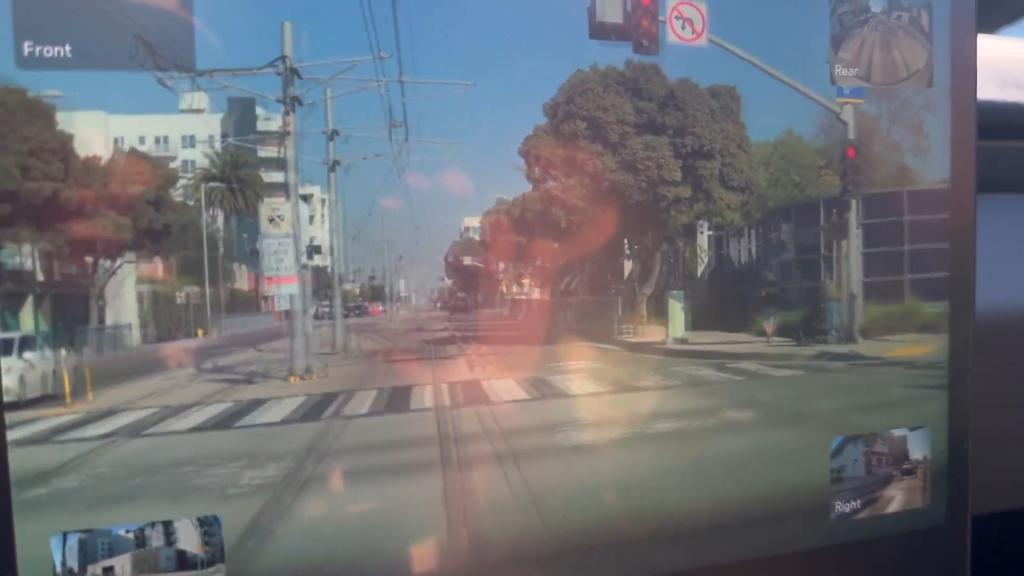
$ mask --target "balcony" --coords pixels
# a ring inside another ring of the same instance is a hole
[[[282,119],[281,115],[267,114],[263,115],[257,116],[256,125],[257,132],[281,132],[282,128]]]
[[[285,177],[285,172],[281,171],[265,171],[261,170],[260,174],[263,179],[264,183],[271,184],[284,184],[286,180]]]
[[[276,146],[260,146],[257,150],[257,156],[260,158],[284,158],[284,151],[282,147]]]

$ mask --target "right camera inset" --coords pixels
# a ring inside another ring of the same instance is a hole
[[[833,84],[843,86],[888,86],[907,85],[930,87],[933,81],[932,0],[830,0],[830,73]]]
[[[830,519],[835,520],[859,519],[911,510],[926,506],[929,502],[931,478],[931,442],[929,430],[924,427],[911,427],[879,432],[836,437],[832,440],[830,450]]]

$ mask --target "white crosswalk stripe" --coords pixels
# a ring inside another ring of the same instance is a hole
[[[271,400],[235,424],[235,427],[243,427],[268,424],[280,422],[284,419],[301,404],[306,400],[307,396],[297,396]]]
[[[530,398],[529,394],[515,381],[511,379],[493,379],[481,381],[482,386],[490,401],[496,403],[526,400]]]
[[[777,377],[796,376],[806,374],[802,371],[793,369],[778,368],[751,362],[741,362],[739,363],[732,363],[725,365],[729,368]]]
[[[377,390],[361,390],[355,394],[343,410],[343,414],[347,416],[360,416],[368,413],[377,394]]]
[[[739,381],[745,380],[745,378],[740,376],[718,371],[707,367],[679,367],[674,370],[689,375],[697,376],[702,379],[710,380],[716,382]]]
[[[197,406],[182,413],[175,417],[170,418],[143,432],[144,435],[174,432],[183,432],[200,425],[236,404],[233,402],[221,402],[203,406]]]
[[[346,394],[341,393],[332,403],[326,411],[321,415],[321,419],[324,419],[332,417],[337,414],[339,408],[346,398]]]
[[[57,437],[56,440],[66,440],[95,438],[113,432],[130,424],[158,412],[162,408],[148,408],[121,412],[80,428],[75,429]]]
[[[9,443],[11,442],[53,429],[60,426],[81,418],[84,414],[67,414],[51,418],[41,420],[17,427],[8,431],[6,436]]]
[[[434,405],[434,394],[433,385],[428,384],[414,387],[411,392],[410,401],[410,410],[432,409]]]
[[[566,393],[574,396],[601,393],[607,391],[604,386],[589,378],[583,375],[577,374],[571,374],[567,375],[558,375],[545,377],[547,380]]]

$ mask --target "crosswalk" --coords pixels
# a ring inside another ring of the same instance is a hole
[[[417,384],[347,391],[257,399],[216,401],[208,404],[134,408],[58,415],[18,424],[7,430],[7,441],[13,444],[24,444],[97,440],[115,436],[153,437],[202,431],[239,429],[340,418],[350,419],[381,415],[429,411],[440,407],[449,408],[494,404],[507,404],[554,398],[567,398],[624,392],[743,382],[750,376],[760,380],[792,378],[806,373],[801,370],[748,362],[736,362],[712,367],[704,365],[677,366],[664,373],[641,372],[627,382],[605,380],[593,372],[566,372],[520,379],[502,378],[431,384]]]

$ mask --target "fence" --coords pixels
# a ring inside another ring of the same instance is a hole
[[[591,298],[554,299],[550,301],[550,323],[551,331],[556,334],[570,332],[580,333],[599,340],[606,340],[614,338],[622,329],[622,300],[618,297]]]
[[[100,357],[122,351],[134,345],[132,325],[128,324],[119,324],[121,325],[83,326],[75,328],[72,344],[73,350],[80,356]]]

